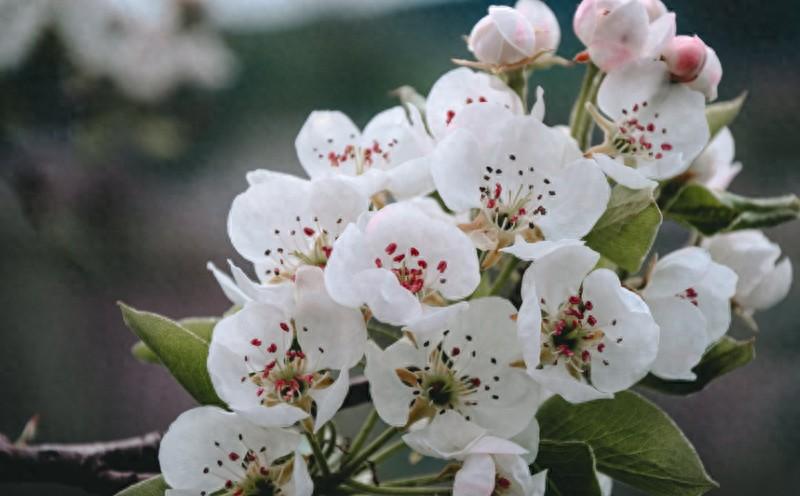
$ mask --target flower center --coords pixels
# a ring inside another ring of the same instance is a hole
[[[412,293],[421,297],[427,296],[424,291],[428,275],[434,270],[439,274],[438,283],[444,285],[447,281],[445,275],[448,265],[446,260],[439,260],[433,268],[429,267],[429,262],[416,247],[411,246],[405,251],[399,251],[397,242],[390,242],[384,249],[385,254],[375,258],[374,263],[377,268],[384,268],[391,271],[397,278],[398,282],[406,289]]]
[[[265,272],[269,276],[291,278],[299,266],[304,265],[318,266],[324,268],[332,253],[334,238],[325,227],[320,224],[318,217],[314,217],[308,221],[304,220],[301,216],[296,216],[294,225],[288,228],[273,228],[274,243],[265,249],[264,255],[272,260],[274,266]],[[337,225],[341,225],[344,220],[340,218],[336,220]]]
[[[219,493],[215,492],[221,496],[279,496],[285,493],[279,488],[290,480],[294,462],[291,456],[287,456],[275,461],[271,465],[266,463],[261,454],[267,451],[267,446],[250,446],[244,436],[240,433],[231,447],[223,447],[219,441],[213,441],[214,448],[219,452],[218,459],[210,465],[203,467],[202,472],[206,476],[211,475],[224,481],[224,488]]]
[[[247,376],[242,376],[242,382],[248,380],[257,386],[255,393],[262,405],[267,406],[273,406],[280,403],[288,403],[307,410],[311,407],[310,398],[307,394],[310,389],[323,389],[332,384],[333,380],[327,370],[318,371],[310,370],[305,354],[295,340],[293,347],[280,355],[277,343],[271,343],[267,345],[257,338],[253,338],[249,343],[269,360],[263,368],[252,366],[249,357],[245,355],[244,360],[250,370]],[[281,323],[281,329],[289,333],[289,324]]]
[[[698,303],[699,293],[694,288],[690,287],[685,290],[677,295],[678,297],[688,301],[693,305],[698,307]]]
[[[652,114],[651,120],[644,111],[648,106],[648,102],[644,101],[633,105],[630,109],[626,108],[622,109],[622,116],[615,123],[615,131],[611,138],[611,144],[621,154],[633,157],[654,160],[659,160],[674,149],[672,144],[667,141],[668,128],[658,125],[659,113]]]
[[[369,168],[373,166],[375,162],[382,159],[386,163],[390,162],[393,149],[399,145],[399,141],[395,138],[391,138],[382,143],[374,139],[371,145],[364,147],[360,147],[354,144],[350,143],[339,149],[335,148],[330,149],[327,154],[317,148],[313,149],[318,159],[323,160],[326,158],[331,168],[340,169],[352,163],[354,175],[359,175],[365,172]],[[329,144],[333,145],[333,139],[328,139]],[[354,139],[356,135],[351,135],[350,138]]]
[[[598,326],[598,321],[591,313],[594,307],[591,301],[584,301],[578,294],[570,297],[561,307],[558,313],[552,317],[548,315],[542,320],[542,346],[540,355],[541,367],[545,365],[556,365],[560,362],[565,363],[570,373],[577,377],[588,371],[593,352],[602,353],[606,346],[603,341],[606,334]],[[604,364],[609,364],[604,360]]]

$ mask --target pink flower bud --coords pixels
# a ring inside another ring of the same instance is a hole
[[[647,11],[649,18],[651,22],[655,20],[663,15],[667,13],[667,8],[661,0],[637,0],[644,5]]]
[[[558,48],[560,40],[560,27],[557,19],[552,10],[542,0],[520,0],[515,4],[515,9],[528,19],[534,29],[536,42],[536,51],[548,50],[554,51]]]
[[[480,20],[474,27],[468,39],[468,47],[473,53],[478,61],[489,64],[498,65],[514,64],[532,56],[536,53],[536,37],[531,23],[518,11],[510,7],[502,6],[492,6],[488,9],[489,14]]]
[[[722,77],[723,72],[721,63],[715,51],[709,47],[706,47],[706,52],[705,63],[700,72],[695,79],[687,83],[689,87],[704,94],[709,101],[714,101],[717,97],[717,89]]]
[[[681,35],[672,39],[665,47],[662,55],[674,79],[681,82],[688,82],[697,78],[706,63],[706,54],[707,48],[704,42],[698,36],[689,36]]]

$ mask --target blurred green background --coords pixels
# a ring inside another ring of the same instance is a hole
[[[449,58],[467,56],[462,37],[485,12],[488,2],[467,1],[407,9],[371,17],[341,16],[289,27],[227,35],[226,39],[239,60],[238,77],[223,91],[183,90],[159,105],[127,103],[108,83],[76,79],[53,37],[42,39],[31,58],[17,70],[0,74],[0,330],[0,432],[14,437],[33,413],[41,414],[41,441],[74,442],[120,438],[164,428],[193,402],[161,368],[139,364],[128,352],[134,338],[122,324],[116,300],[174,317],[221,314],[228,304],[204,266],[209,259],[220,265],[235,255],[225,233],[226,213],[234,196],[245,188],[244,172],[258,167],[303,174],[294,154],[294,136],[312,109],[342,109],[361,126],[376,112],[395,104],[387,91],[407,83],[425,94],[439,75],[452,67]],[[795,495],[800,484],[800,332],[799,285],[771,312],[759,315],[758,360],[692,397],[680,399],[651,394],[675,419],[696,447],[723,495]],[[800,54],[800,11],[793,2],[675,0],[667,3],[678,15],[679,33],[698,33],[718,52],[726,72],[719,92],[723,100],[749,89],[750,101],[732,128],[744,170],[731,189],[750,196],[799,192]],[[545,88],[549,124],[564,123],[581,78],[581,69],[555,69],[534,74],[534,83]],[[563,39],[559,53],[569,57],[580,49],[570,27],[576,0],[549,2],[562,23]],[[77,496],[85,493],[59,486],[0,486],[0,494]],[[797,224],[767,232],[800,265]],[[662,251],[677,246],[686,234],[678,227],[667,225],[658,243]],[[619,485],[614,494],[636,494]],[[733,333],[748,334],[739,324]]]

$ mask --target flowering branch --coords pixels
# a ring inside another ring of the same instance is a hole
[[[124,488],[151,477],[159,471],[157,455],[162,435],[156,431],[144,435],[120,440],[79,444],[43,444],[32,446],[14,444],[4,436],[0,435],[0,482],[5,483],[53,483],[81,488],[92,493],[102,495],[111,495]]]

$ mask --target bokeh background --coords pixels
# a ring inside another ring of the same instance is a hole
[[[116,300],[176,318],[221,314],[228,304],[204,266],[209,259],[221,265],[234,254],[224,227],[231,199],[245,188],[244,172],[260,167],[302,174],[294,152],[294,137],[310,111],[323,108],[343,110],[361,126],[376,112],[395,104],[387,91],[408,83],[424,94],[440,74],[451,68],[450,58],[467,56],[462,37],[485,12],[488,1],[436,2],[387,10],[381,1],[366,1],[368,13],[343,8],[284,12],[290,3],[276,1],[271,22],[225,33],[225,40],[238,60],[238,75],[221,91],[182,89],[158,103],[134,103],[101,79],[88,82],[77,77],[54,36],[43,35],[24,64],[0,74],[0,430],[13,438],[32,414],[41,414],[40,441],[69,442],[111,439],[163,429],[193,402],[162,369],[138,363],[128,352],[135,339],[121,322]],[[800,285],[773,311],[759,315],[758,360],[687,399],[646,393],[669,412],[693,442],[724,495],[794,495],[800,485],[800,305]],[[666,3],[678,14],[679,33],[699,33],[718,53],[726,70],[720,92],[722,100],[749,90],[749,102],[732,128],[744,170],[731,187],[741,194],[768,195],[799,191],[800,69],[800,11],[790,2],[672,0]],[[549,125],[565,122],[582,74],[580,69],[557,68],[534,74],[534,83],[545,87]],[[563,39],[559,53],[568,57],[581,49],[569,27],[576,0],[549,1],[562,24]],[[782,245],[784,253],[800,265],[799,224],[770,229],[767,234]],[[80,496],[84,492],[56,486],[0,486],[0,494]],[[685,234],[676,226],[666,226],[658,246],[676,246]],[[637,494],[620,484],[614,494]],[[750,333],[737,324],[734,334]]]

